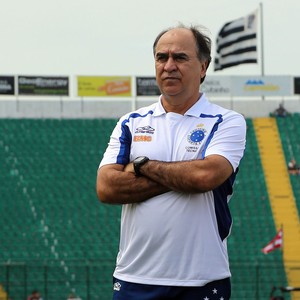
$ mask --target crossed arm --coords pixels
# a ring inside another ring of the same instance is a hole
[[[98,170],[96,188],[98,197],[102,202],[112,204],[121,204],[141,202],[158,195],[162,194],[171,190],[184,193],[199,193],[206,192],[215,188],[222,184],[233,172],[232,166],[228,160],[222,156],[218,155],[211,155],[202,160],[197,160],[174,162],[166,162],[151,160],[141,167],[142,176],[135,176],[132,162],[125,166],[118,164],[112,164],[103,166]]]

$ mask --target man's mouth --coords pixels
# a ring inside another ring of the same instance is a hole
[[[177,77],[170,76],[163,78],[163,80],[179,80],[179,78]]]

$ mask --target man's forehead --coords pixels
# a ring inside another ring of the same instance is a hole
[[[196,50],[195,47],[195,40],[191,31],[187,29],[183,28],[178,28],[180,29],[173,29],[169,31],[162,35],[157,44],[156,48],[156,52],[193,52]]]

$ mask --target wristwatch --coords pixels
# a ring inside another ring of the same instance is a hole
[[[142,174],[140,173],[140,169],[142,165],[143,165],[149,161],[149,158],[145,156],[140,156],[138,157],[133,160],[133,165],[136,177],[137,176],[141,176]]]

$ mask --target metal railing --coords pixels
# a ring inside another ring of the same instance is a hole
[[[67,300],[69,294],[73,293],[83,300],[108,300],[112,299],[112,274],[115,262],[114,260],[107,260],[103,261],[51,261],[41,262],[39,261],[22,263],[0,263],[0,270],[0,300],[26,300],[32,290],[37,290],[41,293],[43,300]],[[263,263],[239,262],[235,261],[231,262],[232,280],[232,299],[235,300],[257,300],[270,299],[272,291],[276,288],[287,286],[285,271],[283,266],[277,263]],[[285,293],[282,299],[290,299],[290,293]],[[5,292],[1,294],[1,289]]]

